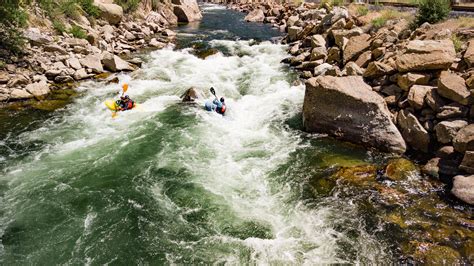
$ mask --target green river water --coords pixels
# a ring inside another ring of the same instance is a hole
[[[119,114],[115,120],[103,104],[104,99],[117,97],[120,86],[92,81],[82,83],[79,88],[80,95],[64,108],[52,112],[30,111],[3,111],[0,115],[1,126],[0,159],[0,213],[1,229],[0,263],[4,265],[19,264],[110,264],[114,265],[151,264],[267,264],[378,263],[396,261],[400,253],[394,245],[393,236],[367,215],[368,209],[362,208],[354,196],[342,196],[353,189],[343,186],[337,190],[329,178],[340,166],[377,165],[387,161],[387,157],[316,135],[307,135],[301,131],[301,109],[304,93],[304,85],[291,86],[297,75],[279,62],[287,56],[286,47],[269,41],[280,34],[264,25],[244,23],[242,14],[212,5],[203,5],[203,22],[178,28],[178,47],[149,52],[140,55],[146,62],[142,69],[132,74],[121,74],[119,78],[130,85],[129,94],[142,108]],[[228,112],[225,117],[204,111],[199,105],[180,104],[179,96],[192,85],[206,92],[212,86],[228,100]],[[220,52],[204,59],[198,58],[191,47],[214,48]]]

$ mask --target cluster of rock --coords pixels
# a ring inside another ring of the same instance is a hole
[[[19,58],[12,57],[10,61],[0,73],[0,102],[9,102],[30,99],[44,100],[53,88],[58,88],[53,84],[69,84],[89,78],[108,72],[133,71],[142,65],[140,58],[132,58],[132,53],[144,47],[162,48],[175,39],[175,34],[169,27],[175,25],[180,21],[187,22],[202,18],[196,0],[178,1],[169,7],[163,6],[157,11],[150,10],[144,14],[145,7],[141,9],[141,19],[124,17],[122,7],[109,1],[96,1],[95,3],[101,11],[101,17],[92,25],[87,18],[82,16],[71,23],[82,29],[87,35],[86,39],[75,38],[67,32],[57,36],[49,30],[42,31],[38,28],[29,28],[25,30],[24,35],[28,43],[25,49],[26,56]],[[173,8],[177,12],[173,14]]]
[[[310,132],[323,132],[353,142],[391,152],[419,155],[429,159],[423,169],[425,173],[438,178],[454,177],[453,194],[467,203],[474,204],[474,174],[474,152],[474,94],[474,38],[467,42],[456,52],[451,37],[453,33],[448,29],[433,34],[433,25],[425,24],[415,30],[411,30],[406,19],[394,19],[381,28],[375,28],[369,24],[365,25],[344,7],[335,7],[330,11],[315,4],[306,4],[299,6],[262,4],[236,4],[234,8],[249,12],[245,20],[271,23],[276,27],[287,32],[284,42],[288,43],[291,56],[283,61],[300,71],[300,77],[306,80],[306,91],[303,110],[303,120],[305,129]]]

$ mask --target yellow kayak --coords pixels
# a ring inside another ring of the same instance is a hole
[[[108,99],[110,100],[106,100],[104,103],[108,109],[114,112],[118,112],[119,110],[119,108],[116,102],[117,101],[112,100]],[[132,109],[138,108],[140,105],[136,103],[134,103],[134,105]]]

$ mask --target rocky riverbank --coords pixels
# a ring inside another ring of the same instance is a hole
[[[424,165],[424,173],[453,185],[452,193],[465,203],[474,204],[474,169],[474,154],[472,144],[474,137],[473,112],[474,66],[474,32],[467,27],[440,30],[440,26],[426,23],[413,30],[405,17],[389,19],[384,26],[374,26],[369,21],[382,15],[375,13],[357,16],[354,11],[344,7],[322,8],[315,4],[291,5],[230,3],[230,7],[248,13],[246,21],[270,23],[288,34],[283,42],[288,43],[291,56],[283,61],[299,71],[301,78],[306,80],[306,94],[303,109],[303,121],[306,132],[326,133],[335,137],[384,151],[408,155]],[[465,41],[461,43],[452,36],[460,36]]]
[[[51,27],[52,23],[38,6],[32,7],[30,20],[35,21],[42,20],[43,27],[37,26],[32,22],[30,27],[24,30],[24,37],[28,42],[21,57],[6,55],[3,61],[6,63],[0,71],[0,102],[3,106],[20,105],[25,105],[49,109],[56,107],[57,103],[57,94],[63,95],[65,90],[75,86],[77,82],[92,78],[105,79],[109,74],[124,71],[133,71],[140,67],[142,63],[140,59],[132,56],[136,51],[146,48],[160,49],[173,42],[176,35],[170,28],[181,22],[191,22],[202,18],[197,2],[193,0],[184,0],[153,7],[151,1],[143,1],[139,9],[132,14],[124,14],[121,6],[114,4],[109,1],[98,1],[94,3],[99,9],[101,13],[99,19],[90,19],[83,15],[66,23],[81,29],[85,35],[81,38],[77,38],[66,32],[59,34]],[[118,81],[110,77],[108,81]]]

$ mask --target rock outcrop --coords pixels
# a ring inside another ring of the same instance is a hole
[[[196,0],[172,0],[173,6],[173,11],[176,16],[178,20],[178,22],[184,22],[186,23],[200,20],[203,18]]]
[[[397,67],[400,72],[431,70],[448,69],[455,60],[456,54],[452,40],[412,40],[406,46],[406,51],[395,59]]]
[[[309,132],[320,132],[325,133],[368,146],[375,147],[381,150],[390,152],[401,153],[405,152],[406,148],[405,142],[400,133],[392,121],[391,115],[382,97],[371,90],[370,86],[365,83],[361,77],[349,76],[351,77],[334,77],[327,76],[323,77],[319,77],[308,80],[303,109],[303,121],[305,130]]]
[[[120,23],[122,19],[123,15],[123,10],[121,6],[114,4],[109,1],[103,0],[94,0],[94,4],[101,12],[101,16],[107,20],[111,25],[116,25]]]

